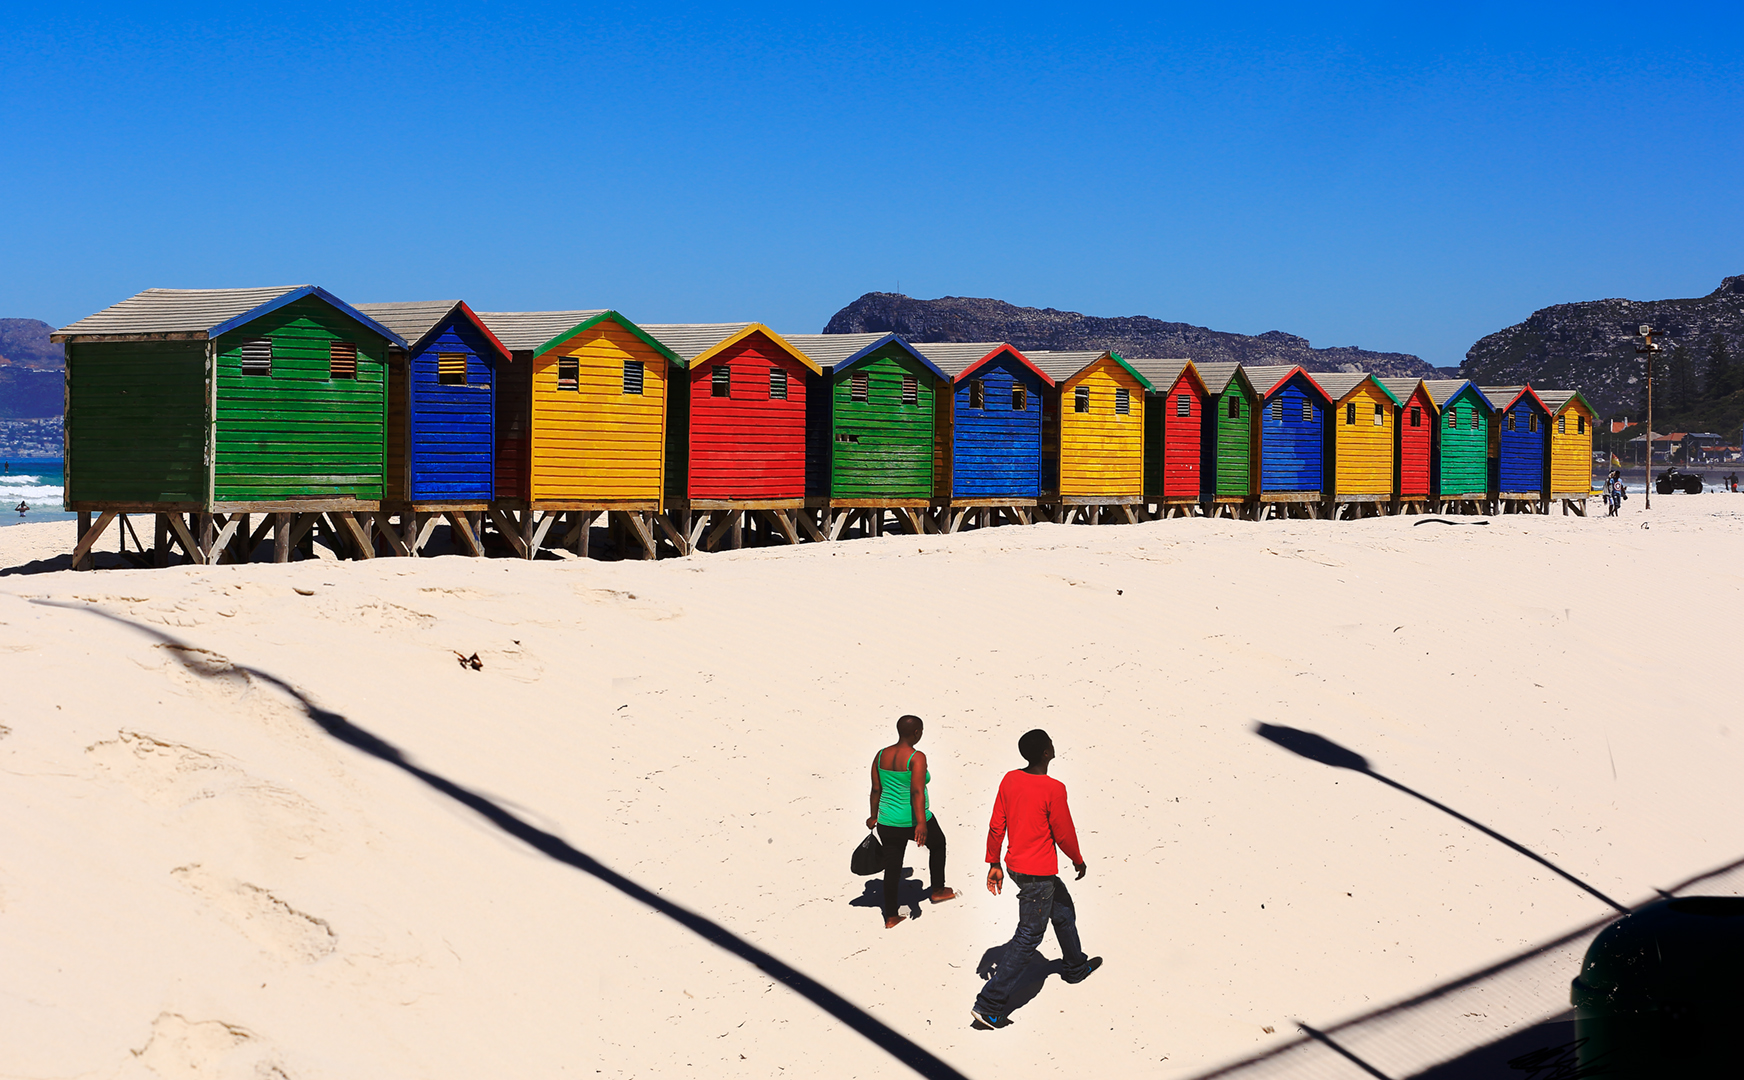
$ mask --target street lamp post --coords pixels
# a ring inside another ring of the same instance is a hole
[[[1653,341],[1654,329],[1646,324],[1642,324],[1637,328],[1644,344],[1636,347],[1637,353],[1643,355],[1646,363],[1646,389],[1647,395],[1644,466],[1644,509],[1651,510],[1652,478],[1651,474],[1653,426],[1652,417],[1654,354],[1661,350],[1661,346]]]

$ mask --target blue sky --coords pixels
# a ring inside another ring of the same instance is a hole
[[[1477,338],[1557,301],[1703,295],[1744,264],[1744,5],[1499,4],[1350,6],[823,6],[287,5],[8,5],[1,39],[0,314],[65,323],[143,288],[318,283],[352,302],[461,297],[478,309],[614,307],[641,321],[761,320],[788,331],[813,331],[864,291],[981,296],[1105,315],[1144,314],[1251,334],[1279,328],[1327,344],[1404,351],[1451,366]]]

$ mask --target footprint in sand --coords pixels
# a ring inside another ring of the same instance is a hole
[[[180,1014],[164,1012],[153,1022],[150,1036],[144,1046],[131,1052],[134,1059],[153,1073],[168,1080],[226,1080],[249,1076],[258,1080],[289,1080],[276,1052],[255,1033],[241,1026],[216,1020],[192,1021]]]
[[[313,963],[332,953],[337,945],[336,937],[326,921],[296,909],[268,890],[252,884],[221,877],[206,871],[199,863],[172,869],[171,875],[214,908],[225,920],[264,951],[288,962]]]

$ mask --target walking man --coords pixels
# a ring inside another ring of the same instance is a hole
[[[1079,881],[1088,869],[1081,855],[1064,785],[1046,774],[1056,752],[1047,732],[1036,728],[1021,737],[1018,747],[1028,766],[1007,773],[1001,783],[990,820],[987,848],[987,889],[1000,896],[1007,870],[1001,868],[1001,848],[1010,837],[1005,861],[1010,877],[1018,886],[1019,920],[1015,935],[1004,948],[993,977],[986,982],[972,1007],[973,1018],[989,1028],[1000,1029],[1013,1023],[1008,1014],[1009,1000],[1051,921],[1066,967],[1062,977],[1067,984],[1079,984],[1102,965],[1102,957],[1087,958],[1079,942],[1073,898],[1058,874],[1056,846],[1070,858]]]

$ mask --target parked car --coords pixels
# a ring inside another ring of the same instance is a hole
[[[1663,495],[1668,495],[1680,490],[1690,494],[1698,494],[1702,492],[1704,484],[1702,479],[1699,475],[1672,467],[1668,467],[1656,478],[1655,485],[1656,492]]]

